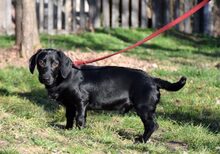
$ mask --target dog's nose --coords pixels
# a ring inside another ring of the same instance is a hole
[[[43,77],[44,80],[49,80],[49,77]]]
[[[45,81],[49,81],[50,79],[51,78],[47,75],[42,75],[42,79]]]
[[[43,82],[48,83],[50,82],[50,79],[49,78],[45,78],[44,77]]]

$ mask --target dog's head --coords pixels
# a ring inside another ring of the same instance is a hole
[[[29,60],[29,68],[31,73],[32,73],[33,75],[36,64],[39,74],[39,81],[43,84],[50,86],[56,83],[59,78],[63,78],[63,79],[67,78],[67,77],[71,71],[72,66],[72,62],[70,58],[69,58],[61,51],[60,51],[53,49],[39,49]]]

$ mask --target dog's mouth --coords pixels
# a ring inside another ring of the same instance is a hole
[[[53,82],[44,82],[45,85],[49,86],[53,85]]]

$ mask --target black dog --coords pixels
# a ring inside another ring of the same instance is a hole
[[[29,63],[30,72],[33,73],[36,64],[39,72],[39,81],[44,85],[48,92],[49,97],[56,100],[64,105],[66,109],[66,119],[67,117],[66,129],[69,129],[73,127],[74,118],[76,121],[76,126],[81,128],[85,126],[86,114],[87,109],[95,109],[118,110],[123,113],[125,113],[134,108],[137,114],[141,119],[144,125],[144,133],[140,140],[146,142],[154,131],[159,127],[154,120],[156,106],[160,98],[160,89],[165,89],[169,91],[177,91],[183,87],[186,82],[186,78],[182,77],[177,83],[173,83],[157,78],[151,77],[143,71],[129,68],[117,67],[110,66],[102,67],[84,65],[79,68],[73,65],[72,61],[63,52],[52,49],[40,49],[37,53],[30,58]]]

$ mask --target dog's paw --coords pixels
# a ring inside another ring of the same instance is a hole
[[[79,124],[76,124],[76,127],[80,130],[86,127],[84,123],[84,125],[80,124],[82,125]]]
[[[145,142],[142,135],[139,136],[134,139],[134,144],[136,144],[145,143]]]
[[[66,125],[65,128],[66,130],[70,130],[74,127],[72,126],[70,126]]]
[[[135,138],[134,144],[138,144],[151,142],[151,139],[145,140],[142,135],[139,135],[139,136]]]
[[[49,93],[48,96],[50,100],[57,100],[59,96],[59,94],[55,93]]]

